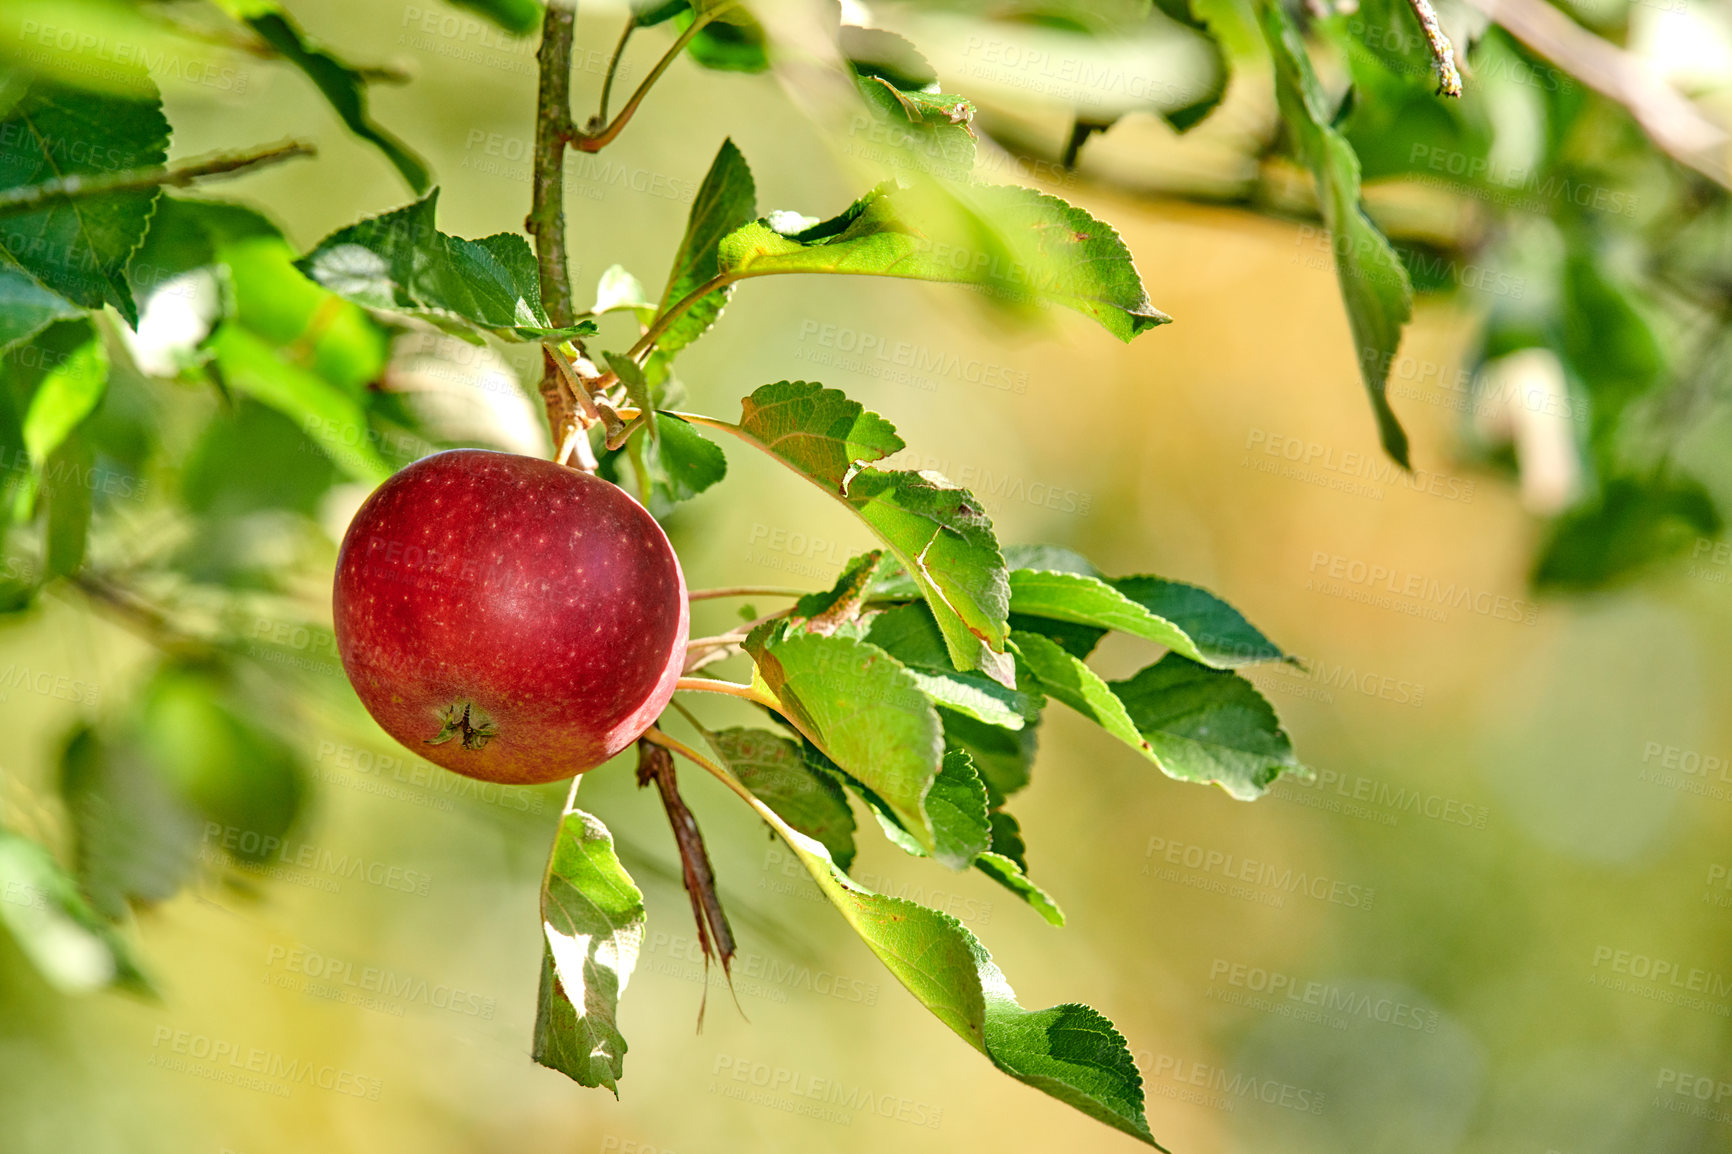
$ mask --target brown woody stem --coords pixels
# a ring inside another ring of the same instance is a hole
[[[639,758],[637,780],[640,787],[655,784],[669,819],[681,859],[684,885],[690,899],[700,945],[705,957],[706,975],[711,954],[718,958],[732,994],[731,960],[736,951],[736,943],[716,889],[714,874],[697,821],[679,794],[672,754],[660,744],[648,739],[638,742]],[[706,981],[697,1027],[702,1029],[708,986]]]

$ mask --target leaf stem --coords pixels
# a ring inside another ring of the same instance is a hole
[[[676,690],[717,693],[750,701],[781,713],[783,707],[781,703],[763,694],[752,685],[698,677],[680,677],[676,683]]]
[[[758,596],[803,597],[814,591],[788,587],[772,586],[732,586],[688,591],[688,600],[695,601],[725,598]]]
[[[185,187],[196,181],[214,176],[233,175],[255,168],[316,154],[315,146],[305,141],[291,141],[245,152],[218,154],[169,167],[131,170],[99,175],[71,174],[33,185],[0,191],[0,216],[29,212],[53,204],[82,198],[163,187]]]
[[[595,132],[578,132],[571,135],[571,144],[582,152],[595,152],[606,146],[622,131],[650,90],[676,58],[705,26],[734,5],[728,4],[703,13],[696,13],[693,20],[658,61],[611,123]]]
[[[707,771],[754,808],[759,808],[758,799],[736,778],[727,770],[686,745],[657,728],[652,727],[643,734],[641,739],[663,747],[682,756]]]
[[[740,278],[727,274],[719,274],[693,290],[654,319],[651,325],[626,354],[629,359],[641,363],[674,322],[705,296],[727,286]]]
[[[598,128],[606,123],[608,105],[612,88],[621,58],[629,40],[637,28],[637,13],[633,11],[628,14],[628,18],[608,64],[600,96],[598,110],[589,127]]]

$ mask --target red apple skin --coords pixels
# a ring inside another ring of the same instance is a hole
[[[668,704],[683,666],[689,618],[685,583],[677,558],[656,520],[617,485],[545,460],[484,450],[457,449],[422,458],[388,479],[361,506],[344,537],[336,568],[333,597],[336,642],[346,673],[372,718],[407,748],[454,772],[496,783],[531,784],[569,777],[595,767],[633,743]],[[468,705],[471,731],[453,733],[445,718],[459,718]]]

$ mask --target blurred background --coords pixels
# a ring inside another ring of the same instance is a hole
[[[1383,457],[1308,180],[1277,155],[1274,101],[1249,17],[1217,17],[1233,76],[1213,117],[1183,136],[1162,118],[1217,65],[1171,20],[1140,45],[1052,21],[997,22],[924,5],[869,13],[922,43],[946,84],[978,105],[982,179],[1050,188],[1118,227],[1168,325],[1124,346],[1072,313],[1004,319],[963,289],[873,279],[773,278],[746,285],[680,368],[689,408],[726,417],[760,383],[820,379],[889,417],[910,446],[894,464],[938,469],[982,498],[1003,541],[1065,544],[1113,574],[1156,573],[1215,589],[1307,667],[1253,671],[1315,775],[1250,804],[1171,780],[1062,708],[1048,713],[1032,784],[1018,804],[1034,877],[1070,915],[1057,931],[994,886],[864,838],[856,878],[956,914],[986,943],[1028,1006],[1086,1000],[1116,1022],[1139,1059],[1154,1135],[1184,1154],[1704,1152],[1732,1148],[1732,569],[1715,508],[1729,498],[1723,187],[1659,155],[1618,108],[1491,33],[1469,60],[1463,129],[1510,179],[1458,183],[1426,126],[1357,122],[1371,206],[1424,290],[1390,373],[1390,396],[1414,443],[1411,475]],[[649,903],[649,935],[620,1013],[630,1048],[618,1101],[530,1062],[539,956],[537,887],[565,788],[477,788],[400,749],[368,721],[345,684],[330,641],[328,591],[337,538],[366,489],[286,417],[141,371],[117,346],[111,384],[92,427],[99,467],[120,479],[98,498],[84,577],[36,590],[0,623],[0,826],[51,847],[128,937],[156,998],[44,970],[0,932],[0,1149],[23,1152],[602,1151],[1126,1149],[1135,1143],[998,1074],[898,987],[756,819],[707,779],[685,775],[740,942],[734,1001],[702,964],[664,813],[622,760],[585,776],[578,802],[608,823]],[[579,303],[615,263],[660,286],[698,182],[726,136],[753,164],[761,206],[828,217],[879,176],[871,146],[817,126],[771,75],[703,70],[681,58],[606,153],[569,159],[567,206]],[[371,87],[373,113],[425,157],[442,187],[440,227],[464,237],[521,229],[528,203],[534,47],[437,2],[296,0],[307,34],[399,76]],[[291,137],[316,140],[320,155],[199,192],[264,209],[298,252],[337,228],[412,199],[380,154],[347,134],[305,79],[274,61],[212,48],[232,74],[225,85],[161,76],[177,157]],[[691,585],[827,585],[868,535],[814,489],[729,444],[729,478],[666,518]],[[383,378],[404,408],[377,420],[374,445],[392,461],[461,441],[546,453],[532,349],[489,350],[397,333]],[[1710,0],[1628,6],[1606,0],[1570,11],[1716,110],[1732,72],[1732,13]],[[590,108],[625,9],[596,3],[579,11],[576,105]],[[165,747],[209,821],[125,769]],[[1306,874],[1297,891],[1228,882],[1247,859]],[[851,1110],[760,1092],[820,1080],[848,1088]],[[8,581],[34,589],[28,526],[8,536]],[[1120,636],[1102,648],[1103,673],[1126,676],[1150,655]],[[651,29],[628,55],[622,81],[635,85],[671,34]],[[226,827],[279,831],[277,845],[224,844]],[[749,709],[700,701],[713,725],[750,723]],[[236,1078],[224,1056],[259,1052],[267,1074]],[[297,1062],[330,1073],[292,1086],[267,1072]],[[41,894],[11,882],[3,898],[24,918]],[[725,629],[733,605],[709,603],[693,628]]]

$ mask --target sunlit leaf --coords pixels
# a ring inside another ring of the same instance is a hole
[[[646,919],[643,896],[618,860],[611,835],[597,818],[575,809],[563,818],[555,840],[541,899],[545,945],[532,1055],[538,1063],[556,1069],[585,1086],[605,1086],[616,1093],[627,1045],[618,1027],[617,1009],[640,952]]]
[[[526,340],[587,335],[596,331],[591,321],[568,327],[555,327],[543,311],[535,256],[522,236],[502,233],[472,241],[439,232],[435,225],[437,188],[413,204],[337,231],[295,264],[298,269],[333,293],[363,306],[420,316],[463,330],[470,327],[505,337]]]

